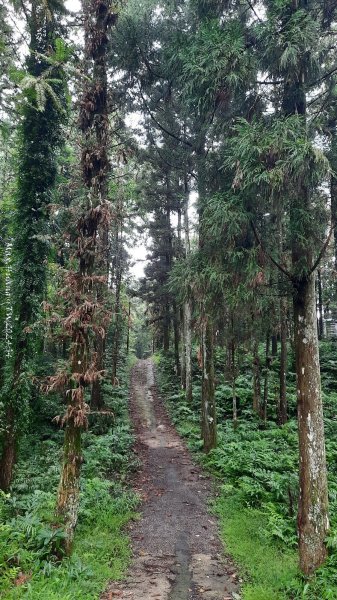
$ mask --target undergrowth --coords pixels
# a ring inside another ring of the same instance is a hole
[[[38,434],[27,435],[21,445],[19,461],[14,484],[9,495],[0,495],[0,597],[6,600],[22,599],[47,600],[93,600],[99,596],[109,580],[118,580],[123,576],[130,556],[129,540],[124,530],[125,524],[134,517],[138,499],[124,484],[129,471],[137,466],[132,449],[133,439],[128,414],[128,370],[125,369],[118,388],[105,383],[104,395],[107,407],[113,412],[113,419],[92,421],[90,431],[83,434],[83,449],[84,461],[82,469],[80,510],[72,557],[68,558],[62,555],[63,532],[55,518],[55,504],[61,458],[63,433],[44,416],[37,426]],[[52,412],[52,400],[46,410]]]
[[[195,452],[200,462],[219,480],[218,495],[214,504],[214,511],[219,515],[224,541],[227,549],[240,566],[244,577],[243,600],[298,600],[304,598],[308,600],[337,600],[337,437],[337,373],[336,348],[334,342],[323,342],[321,346],[321,360],[329,483],[331,530],[327,541],[329,556],[324,566],[309,580],[301,576],[298,570],[296,519],[298,496],[298,448],[296,410],[295,375],[292,355],[289,351],[288,397],[290,418],[286,426],[280,427],[276,424],[275,398],[277,391],[278,364],[276,358],[270,375],[268,419],[267,423],[262,423],[252,411],[252,358],[247,352],[242,356],[240,374],[235,385],[239,409],[238,428],[234,431],[231,419],[232,390],[223,377],[224,354],[218,348],[216,366],[216,388],[218,431],[218,447],[207,455],[203,455],[200,434],[200,411],[201,379],[197,364],[194,364],[194,376],[193,401],[191,405],[187,404],[174,372],[172,357],[159,355],[155,357],[160,388],[167,403],[172,419],[181,435],[186,438],[190,449]]]

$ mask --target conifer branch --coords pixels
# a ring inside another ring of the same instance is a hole
[[[159,128],[161,131],[165,133],[179,142],[184,144],[192,148],[193,148],[193,144],[187,140],[185,140],[181,138],[172,132],[167,129],[160,123],[157,120],[153,114],[144,97],[140,88],[140,94],[145,107],[150,117],[153,121]]]
[[[262,21],[258,14],[257,13],[255,9],[250,0],[246,0],[247,3],[249,7],[252,11],[259,22],[262,23]]]
[[[327,237],[318,255],[316,260],[310,270],[308,276],[309,276],[316,270],[320,263],[325,253],[330,242],[335,225],[335,223],[332,219],[330,229]]]
[[[293,281],[293,277],[290,272],[277,261],[268,253],[264,247],[261,239],[259,235],[253,222],[254,221],[250,221],[251,226],[256,240],[258,245],[259,245],[266,257],[286,276],[292,281]]]

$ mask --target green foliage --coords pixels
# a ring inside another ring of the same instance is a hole
[[[121,578],[124,572],[130,556],[129,541],[123,530],[124,525],[134,517],[139,498],[125,487],[125,477],[137,464],[132,451],[133,438],[128,417],[128,390],[126,386],[129,371],[123,368],[120,387],[109,386],[109,408],[113,408],[117,424],[103,429],[103,434],[97,426],[83,435],[83,460],[79,523],[76,531],[74,551],[71,559],[63,557],[62,546],[64,534],[55,516],[55,502],[61,458],[61,445],[63,433],[46,422],[40,422],[38,426],[39,438],[35,433],[23,437],[15,481],[10,494],[0,496],[0,595],[7,600],[13,600],[17,598],[57,600],[98,599],[108,580]]]
[[[219,497],[215,504],[215,509],[220,518],[226,548],[241,566],[245,579],[243,590],[243,600],[279,600],[307,598],[311,600],[330,600],[337,596],[337,536],[337,458],[336,427],[337,393],[330,391],[324,394],[325,420],[331,523],[331,531],[328,539],[329,557],[327,561],[310,580],[303,579],[297,571],[297,540],[296,525],[298,478],[298,445],[295,403],[295,381],[290,369],[288,380],[288,396],[292,417],[286,425],[280,428],[271,419],[263,425],[252,412],[251,366],[253,357],[247,355],[242,360],[240,374],[237,378],[237,396],[239,407],[238,427],[234,431],[231,420],[231,386],[222,380],[223,354],[218,350],[216,375],[218,382],[216,390],[218,417],[218,447],[205,456],[201,451],[199,412],[200,387],[196,377],[193,392],[193,405],[187,405],[178,383],[173,377],[173,365],[172,358],[157,355],[156,360],[160,385],[166,400],[172,419],[181,435],[186,437],[190,449],[196,453],[199,460],[217,479],[219,486]],[[323,342],[321,346],[322,380],[328,390],[333,384],[336,346],[334,342]],[[278,362],[271,367],[277,372]],[[274,376],[271,372],[271,390]]]
[[[243,586],[243,600],[285,600],[287,596],[285,590],[295,579],[297,575],[297,559],[296,552],[275,544],[274,540],[270,538],[266,529],[266,517],[265,512],[255,508],[248,508],[242,503],[241,494],[222,492],[215,504],[215,511],[220,519],[222,532],[228,551],[242,568],[245,575],[245,582]]]
[[[214,107],[221,93],[227,95],[227,101],[232,92],[247,85],[247,79],[252,77],[253,72],[251,58],[251,54],[246,51],[244,32],[241,21],[234,19],[220,25],[218,20],[209,19],[202,22],[192,39],[190,34],[177,54],[173,54],[172,65],[176,69],[180,64],[181,76],[185,98],[193,108],[197,105],[199,112],[210,110]]]
[[[232,187],[241,189],[258,188],[260,192],[276,194],[282,192],[286,188],[289,194],[295,185],[303,179],[312,186],[318,185],[322,179],[329,171],[329,164],[323,152],[313,145],[312,141],[308,138],[306,126],[303,117],[296,115],[283,118],[281,117],[250,123],[244,119],[238,119],[234,129],[235,134],[231,141],[230,149],[225,165],[229,168],[237,167]]]

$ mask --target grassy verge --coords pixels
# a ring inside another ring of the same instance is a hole
[[[54,525],[55,521],[54,511],[62,450],[63,433],[49,423],[47,411],[52,416],[57,412],[52,400],[47,400],[45,411],[34,435],[26,436],[21,445],[20,459],[14,484],[10,494],[0,496],[0,597],[5,600],[27,599],[42,600],[97,600],[109,581],[123,578],[130,556],[130,543],[124,527],[135,515],[138,499],[127,487],[126,481],[130,470],[137,466],[132,451],[133,438],[128,415],[128,368],[121,377],[119,387],[108,386],[105,390],[106,405],[114,414],[113,420],[97,418],[91,424],[90,431],[83,434],[83,446],[84,460],[82,471],[80,512],[72,556],[68,559],[61,555],[62,530]]]
[[[215,509],[220,519],[222,535],[227,551],[241,568],[244,579],[242,594],[244,600],[285,600],[288,596],[285,591],[289,585],[293,585],[297,574],[297,554],[293,551],[281,550],[264,535],[266,515],[261,511],[247,508],[242,502],[239,495],[226,496],[226,494],[221,494],[215,504]]]

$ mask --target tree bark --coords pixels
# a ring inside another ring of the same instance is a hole
[[[280,360],[279,383],[279,424],[283,425],[288,421],[287,410],[287,392],[286,388],[287,372],[287,302],[286,298],[281,298],[280,301]]]
[[[268,331],[266,336],[265,355],[265,366],[264,381],[263,404],[263,419],[265,423],[267,420],[268,403],[269,385],[269,373],[271,364],[270,349],[270,332]]]
[[[16,462],[17,448],[17,437],[15,431],[15,416],[13,407],[10,405],[6,408],[5,419],[7,430],[1,458],[0,469],[0,489],[8,493],[12,480],[14,467]]]
[[[192,318],[191,311],[191,306],[188,300],[184,305],[184,319],[185,341],[185,388],[186,402],[191,403],[193,398],[192,383],[192,331],[191,322]]]
[[[127,329],[126,348],[126,354],[129,355],[130,347],[130,338],[131,320],[131,301],[129,301],[128,306],[128,312]]]
[[[173,302],[173,322],[174,344],[174,349],[175,365],[176,375],[180,378],[181,369],[179,348],[180,344],[179,325],[178,318],[179,320],[179,315],[177,307],[176,302]]]
[[[253,409],[255,413],[260,414],[261,402],[261,383],[260,362],[258,350],[258,340],[259,339],[255,338],[253,348]]]
[[[184,337],[185,373],[185,395],[187,403],[191,403],[193,398],[192,383],[192,309],[191,298],[188,298],[184,304]],[[191,250],[190,241],[189,212],[189,187],[186,173],[185,172],[184,189],[184,206],[183,215],[186,259],[190,254]]]
[[[213,328],[209,317],[203,308],[201,318],[201,348],[202,370],[202,405],[201,426],[204,452],[208,453],[211,449],[216,447],[217,443],[217,430],[216,417],[215,396],[214,373],[213,342]]]
[[[98,329],[102,330],[102,340],[105,336],[108,313],[101,304],[97,311],[102,289],[102,256],[100,252],[98,230],[104,236],[106,230],[104,226],[107,216],[107,177],[110,166],[108,155],[108,138],[109,124],[107,110],[107,85],[106,56],[110,29],[116,18],[109,0],[82,0],[85,28],[85,63],[87,70],[87,79],[80,104],[80,128],[82,132],[82,151],[81,162],[83,182],[88,192],[77,225],[78,236],[76,242],[78,261],[77,271],[72,273],[68,283],[68,293],[74,305],[70,307],[71,312],[65,320],[71,323],[70,370],[68,396],[69,402],[62,421],[66,426],[64,442],[64,454],[58,493],[56,513],[62,518],[66,533],[65,550],[70,553],[77,520],[80,483],[80,472],[82,460],[81,449],[81,433],[87,426],[87,415],[89,411],[85,401],[85,389],[90,383],[95,384],[101,377],[100,366],[103,355],[95,357],[92,348],[92,339]],[[66,330],[69,335],[69,324]]]
[[[315,292],[315,281],[312,274],[308,281],[304,281],[297,288],[294,294],[295,349],[296,359],[299,436],[300,454],[300,490],[298,519],[300,562],[301,570],[306,574],[310,574],[325,560],[326,554],[325,540],[329,527],[325,446],[318,346]]]
[[[323,307],[323,294],[322,283],[321,272],[319,268],[317,271],[317,281],[318,303],[318,336],[319,340],[323,339],[324,335],[324,330]]]
[[[114,386],[118,380],[117,376],[118,374],[118,367],[119,353],[120,341],[121,319],[121,296],[122,274],[121,248],[119,247],[121,243],[121,238],[118,243],[117,250],[116,278],[115,302],[114,315],[114,334],[113,339],[112,362],[112,382]],[[117,229],[117,237],[118,235],[118,227]]]
[[[304,175],[301,180],[293,182],[289,214],[290,218],[294,320],[294,340],[297,383],[300,478],[298,521],[300,568],[307,575],[312,574],[323,562],[327,553],[325,543],[326,534],[329,528],[327,480],[319,356],[315,288],[315,274],[311,272],[313,261],[313,249],[315,245],[315,234],[311,219],[303,219],[303,214],[310,215],[312,208],[311,191]],[[303,140],[307,139],[306,108],[306,91],[305,87],[307,66],[303,61],[310,62],[310,51],[305,58],[301,58],[296,66],[284,73],[285,77],[282,106],[285,117],[299,115],[303,120]],[[284,23],[298,11],[306,11],[313,16],[313,10],[307,0],[294,0],[292,4],[284,7]]]
[[[2,454],[0,461],[0,470],[4,484],[8,490],[12,479],[20,433],[19,423],[25,404],[21,397],[22,384],[20,380],[26,360],[34,360],[37,347],[42,344],[39,334],[32,330],[32,326],[39,317],[39,307],[43,300],[46,288],[46,277],[48,249],[46,242],[42,239],[48,219],[47,207],[51,201],[51,192],[55,184],[57,173],[56,157],[58,148],[62,145],[61,136],[61,111],[47,95],[43,109],[39,109],[33,94],[30,101],[24,104],[22,116],[20,141],[18,155],[18,174],[16,198],[17,217],[14,225],[13,248],[14,266],[11,278],[11,299],[13,315],[11,321],[11,353],[14,358],[9,359],[6,371],[6,386],[8,390],[3,396],[6,405],[5,414],[9,419],[5,424],[1,442]],[[50,13],[43,3],[33,0],[28,22],[30,39],[27,63],[27,73],[33,77],[43,77],[48,72],[53,92],[63,106],[65,91],[62,81],[63,75],[61,68],[44,59],[55,47],[61,5]]]
[[[237,407],[236,384],[236,352],[233,326],[232,328],[231,353],[231,357],[232,385],[232,392],[233,414],[233,427],[235,431],[238,425],[237,418]]]
[[[58,493],[57,514],[62,520],[65,525],[65,531],[66,535],[65,544],[65,550],[67,555],[71,555],[74,533],[77,522],[80,492],[80,473],[82,461],[81,438],[81,428],[75,425],[74,420],[70,419],[67,423],[65,432],[64,445],[64,455],[61,476]]]
[[[271,339],[272,345],[271,353],[273,357],[276,357],[278,352],[278,343],[277,334],[273,334]]]

